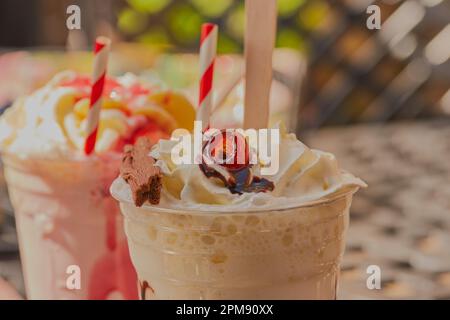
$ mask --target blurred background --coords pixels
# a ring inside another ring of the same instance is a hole
[[[344,260],[340,298],[399,298],[450,299],[450,168],[450,0],[278,0],[278,24],[271,103],[271,122],[282,120],[309,145],[335,153],[343,166],[367,181],[370,187],[357,196],[353,207],[349,243]],[[243,86],[240,82],[243,66],[242,58],[245,14],[243,0],[71,0],[1,0],[0,5],[0,104],[2,112],[20,95],[29,93],[46,82],[55,72],[68,68],[89,73],[91,68],[91,47],[96,35],[105,34],[114,39],[110,70],[114,75],[130,71],[163,82],[171,88],[184,91],[195,104],[198,79],[197,55],[200,27],[203,22],[210,21],[219,24],[220,32],[218,47],[220,56],[215,77],[217,101],[224,97],[223,107],[216,111],[216,121],[224,125],[239,124],[242,117]],[[2,183],[0,247],[0,275],[7,277],[23,291],[13,218],[5,188]],[[366,267],[374,264],[381,267],[383,279],[381,290],[367,290],[366,285]],[[68,31],[66,27],[67,7],[74,4],[81,8],[81,30]],[[365,9],[374,3],[381,9],[381,30],[369,30],[365,24],[369,16]]]

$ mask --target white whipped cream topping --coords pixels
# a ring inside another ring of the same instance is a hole
[[[5,113],[0,119],[0,151],[8,153],[12,153],[25,158],[31,156],[49,158],[60,158],[64,157],[82,155],[86,135],[85,130],[87,123],[85,115],[77,115],[75,110],[76,98],[82,94],[81,88],[58,85],[64,80],[70,80],[77,76],[74,72],[67,71],[57,75],[46,85],[29,96],[18,100]],[[100,154],[114,149],[120,138],[125,138],[146,121],[144,116],[137,116],[128,117],[122,112],[117,109],[103,109],[100,116],[100,126],[98,132],[95,153]],[[128,74],[120,78],[116,81],[125,87],[129,87],[139,82],[136,76]],[[86,103],[88,98],[84,98]]]
[[[367,186],[362,180],[340,169],[334,155],[329,153],[311,149],[296,139],[295,135],[286,133],[285,128],[280,128],[279,171],[274,175],[269,176],[259,175],[274,183],[275,189],[271,192],[232,194],[222,181],[212,178],[207,178],[197,164],[186,164],[176,165],[171,158],[171,150],[178,142],[173,140],[160,140],[159,144],[154,146],[150,155],[157,160],[156,165],[160,167],[163,174],[163,184],[161,201],[159,206],[169,208],[189,208],[195,210],[215,210],[219,206],[226,205],[227,210],[240,209],[251,209],[257,207],[274,207],[278,208],[309,203],[332,196],[341,191],[348,191]],[[112,192],[120,199],[131,200],[131,192],[128,185],[119,177],[113,185]],[[255,165],[253,171],[256,176],[259,172],[259,165]]]

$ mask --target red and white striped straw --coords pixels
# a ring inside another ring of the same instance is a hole
[[[87,126],[86,130],[87,134],[84,150],[86,155],[91,154],[95,148],[102,100],[102,97],[104,86],[111,41],[106,37],[98,37],[95,42],[93,71],[92,80],[92,85],[89,111],[87,119]]]
[[[203,131],[209,127],[211,110],[212,110],[212,92],[213,82],[214,66],[216,55],[217,45],[218,29],[217,25],[210,23],[206,23],[202,25],[200,47],[200,76],[201,74],[199,90],[199,104],[197,114],[197,120],[203,121],[202,122]]]

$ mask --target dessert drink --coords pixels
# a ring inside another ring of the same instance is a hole
[[[310,149],[280,127],[279,154],[279,167],[275,174],[264,175],[262,168],[268,165],[261,162],[250,164],[247,155],[255,152],[237,132],[230,140],[227,136],[211,148],[217,153],[220,148],[227,161],[223,164],[204,162],[205,153],[218,137],[204,141],[201,164],[179,164],[174,161],[173,152],[178,140],[175,136],[170,140],[162,140],[150,150],[150,143],[140,142],[126,151],[120,175],[111,186],[112,195],[118,200],[125,218],[125,229],[132,261],[137,271],[142,299],[335,299],[339,274],[339,265],[345,248],[345,236],[349,221],[349,211],[353,194],[366,183],[345,171],[341,170],[333,154]],[[237,150],[245,150],[242,165],[235,161]]]
[[[107,78],[104,91],[94,155],[86,156],[83,151],[91,85],[88,77],[69,72],[65,72],[55,76],[48,84],[28,97],[18,100],[0,119],[0,146],[9,193],[15,212],[27,297],[31,299],[103,299],[116,298],[137,299],[136,275],[130,260],[126,241],[123,232],[122,219],[116,201],[109,196],[108,188],[119,171],[123,146],[134,143],[137,138],[144,136],[154,142],[163,137],[168,137],[174,128],[184,126],[186,120],[193,121],[194,111],[185,98],[176,94],[162,91],[157,86],[141,82],[138,78],[130,74],[117,78]]]

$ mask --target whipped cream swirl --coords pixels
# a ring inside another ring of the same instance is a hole
[[[150,154],[156,161],[156,165],[160,167],[163,175],[162,181],[163,183],[161,201],[159,206],[170,208],[189,208],[195,210],[216,210],[218,206],[226,206],[227,210],[261,208],[279,208],[303,204],[331,197],[340,192],[356,190],[360,187],[366,187],[365,182],[340,168],[334,155],[330,153],[311,149],[298,140],[294,134],[288,134],[282,126],[280,130],[279,159],[279,168],[276,174],[268,176],[260,174],[261,165],[257,164],[252,167],[253,173],[269,180],[274,183],[274,190],[269,192],[236,194],[231,192],[220,179],[206,177],[198,165],[192,164],[175,164],[172,160],[171,152],[178,142],[176,138],[169,140],[160,140],[158,144],[154,146]],[[129,188],[124,181],[118,178],[113,185],[112,191],[121,198],[130,199],[131,195]]]
[[[12,153],[24,158],[30,157],[51,158],[61,158],[83,156],[83,148],[86,136],[87,116],[89,107],[90,85],[90,78],[70,71],[66,71],[56,75],[49,83],[29,96],[18,99],[5,113],[0,119],[0,151],[7,153]],[[156,142],[160,137],[168,137],[177,124],[171,115],[161,106],[149,100],[150,93],[157,88],[153,85],[143,82],[137,77],[130,73],[118,78],[107,78],[104,91],[95,151],[96,154],[112,153],[120,153],[125,143],[132,143],[136,133],[140,130],[153,134]]]

